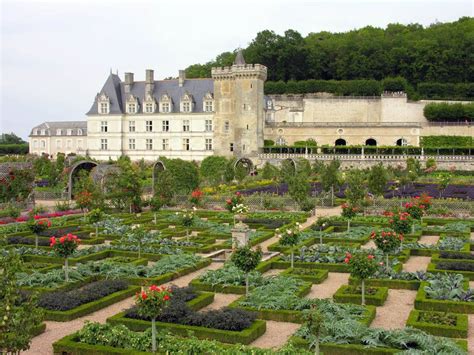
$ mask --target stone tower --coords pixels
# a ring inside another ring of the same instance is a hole
[[[264,107],[264,83],[267,77],[267,68],[259,64],[246,64],[242,52],[238,51],[234,63],[231,67],[224,67],[212,68],[212,76],[214,83],[215,114],[214,119],[214,151],[216,155],[241,158],[254,156],[258,153],[258,149],[263,147]]]

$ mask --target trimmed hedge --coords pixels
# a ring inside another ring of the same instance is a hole
[[[9,154],[18,155],[24,155],[28,154],[29,150],[29,146],[28,142],[23,144],[0,144],[0,155],[11,155]]]
[[[447,273],[460,274],[471,281],[474,280],[474,271],[453,270],[447,269],[438,269],[436,264],[432,262],[428,264],[427,271],[427,272],[434,273]]]
[[[436,300],[427,298],[426,293],[423,288],[429,284],[426,282],[422,282],[416,296],[415,303],[415,309],[420,310],[434,311],[447,312],[469,314],[474,314],[474,302],[455,301],[445,300]]]
[[[256,339],[265,333],[266,329],[266,322],[261,320],[255,320],[250,327],[241,331],[234,331],[222,330],[197,326],[189,326],[177,324],[161,322],[156,322],[157,330],[165,330],[178,335],[186,336],[191,331],[196,338],[205,339],[211,339],[227,343],[236,343],[249,344]],[[107,322],[115,325],[122,324],[126,326],[131,330],[136,331],[143,331],[151,327],[151,322],[147,321],[127,318],[124,317],[124,312],[119,313],[119,314],[107,319]]]
[[[463,314],[446,313],[449,315],[456,316],[456,326],[445,325],[423,322],[418,321],[420,315],[423,311],[416,310],[412,310],[408,318],[406,325],[411,327],[420,329],[426,332],[437,336],[441,336],[453,338],[467,338],[468,334],[468,315]],[[442,315],[445,313],[439,312],[433,312]]]
[[[411,281],[406,280],[388,279],[365,279],[365,285],[371,287],[386,287],[390,289],[399,289],[414,290],[418,290],[420,286],[420,281],[414,280],[409,280]],[[349,282],[350,285],[360,285],[360,280],[350,277]]]
[[[424,108],[424,115],[428,121],[474,121],[474,103],[465,104],[457,103],[428,103]]]
[[[333,299],[337,302],[342,303],[348,303],[361,304],[362,299],[362,295],[345,293],[345,290],[355,286],[343,285],[336,291],[337,292],[333,295]],[[370,295],[366,293],[365,298],[366,304],[370,305],[381,306],[384,304],[388,296],[388,287],[372,287],[377,289],[375,295]]]
[[[84,304],[80,306],[70,310],[66,311],[55,311],[45,310],[45,319],[60,322],[65,322],[84,316],[118,302],[125,299],[139,291],[140,288],[136,286],[130,286],[125,290],[119,291],[111,294],[98,300]]]
[[[312,270],[311,269],[312,273],[311,275],[305,274],[297,274],[298,270],[308,270],[306,269],[296,269],[298,268],[292,269],[291,268],[284,271],[279,275],[283,275],[290,276],[297,278],[310,282],[314,284],[319,284],[328,278],[328,270],[322,269],[316,269]]]

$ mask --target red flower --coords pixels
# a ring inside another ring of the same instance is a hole
[[[239,196],[242,194],[238,191],[237,193],[236,191],[236,195]]]
[[[61,236],[59,240],[61,244],[64,244],[66,237],[67,236],[62,236],[62,238]]]
[[[142,292],[141,295],[142,300],[146,300],[148,297],[149,296],[145,293],[147,292]]]
[[[170,299],[169,295],[165,295],[163,298],[164,301],[168,301]]]
[[[155,286],[157,285],[153,285],[148,288],[152,291],[159,291],[159,287]]]
[[[34,218],[36,220],[40,219],[41,217],[39,215],[35,215]]]
[[[53,247],[56,243],[56,239],[54,236],[50,238],[50,247]]]
[[[370,260],[374,259],[374,256],[369,254],[368,257],[369,261]]]
[[[344,263],[348,264],[350,260],[351,259],[347,257],[344,259]]]
[[[231,204],[233,202],[229,199],[227,199],[226,202],[227,204]]]

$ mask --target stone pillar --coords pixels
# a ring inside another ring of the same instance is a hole
[[[236,248],[245,246],[249,244],[250,238],[250,231],[249,226],[241,222],[239,222],[231,229],[232,237],[232,248],[234,249]]]

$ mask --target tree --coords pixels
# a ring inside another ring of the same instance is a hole
[[[389,253],[395,253],[400,247],[401,243],[403,240],[403,235],[399,234],[393,230],[388,228],[384,228],[384,229],[372,232],[370,237],[374,240],[375,245],[385,254],[386,260],[386,268],[389,269]]]
[[[288,192],[291,197],[296,201],[302,210],[308,211],[314,208],[314,203],[311,202],[309,198],[310,190],[310,185],[308,181],[308,176],[305,171],[301,171],[303,172],[299,172],[294,176],[287,179],[288,185]]]
[[[438,175],[438,182],[439,198],[441,198],[444,191],[449,185],[451,181],[452,177],[453,176],[449,173],[443,173]]]
[[[64,262],[65,280],[67,282],[69,281],[68,258],[74,254],[77,249],[79,244],[81,241],[77,236],[70,233],[64,235],[57,239],[54,236],[50,238],[50,246],[55,253],[60,257],[64,258]]]
[[[146,288],[136,295],[135,299],[137,308],[137,312],[140,316],[151,319],[152,323],[152,352],[156,353],[157,348],[156,333],[156,320],[163,310],[170,302],[172,295],[171,289],[165,286],[160,287],[153,285],[148,288]]]
[[[370,170],[368,175],[368,179],[367,183],[369,191],[375,195],[380,196],[378,195],[383,195],[386,186],[388,182],[388,173],[382,163],[372,166]]]
[[[103,205],[103,195],[99,188],[93,181],[89,174],[89,172],[85,170],[81,170],[78,175],[73,184],[73,193],[76,204],[85,214],[85,209],[90,210],[94,208],[101,208]]]
[[[280,239],[279,243],[284,246],[289,246],[290,248],[291,254],[290,258],[291,262],[291,267],[293,270],[294,264],[294,247],[298,244],[300,235],[300,225],[301,224],[297,223],[283,231],[282,232],[282,233],[278,235]],[[276,232],[279,233],[279,231],[277,228]]]
[[[139,212],[141,209],[142,200],[141,199],[143,189],[142,186],[139,172],[137,167],[133,165],[128,157],[121,157],[117,162],[118,170],[112,173],[106,181],[107,188],[107,192],[106,196],[115,208],[122,210],[128,210],[131,212]]]
[[[362,205],[363,201],[367,194],[367,189],[365,185],[365,175],[363,171],[356,169],[349,171],[346,178],[347,186],[345,192],[345,196],[352,206],[356,207],[360,207]]]
[[[159,204],[160,208],[164,205],[169,205],[171,202],[175,194],[174,185],[174,178],[171,172],[167,170],[159,172],[156,178],[155,184],[154,199],[154,203],[155,209]]]
[[[33,219],[30,219],[27,223],[27,225],[31,232],[34,233],[35,237],[35,249],[39,248],[38,247],[38,234],[44,231],[51,226],[51,221],[45,218],[41,218],[39,215],[35,215]]]
[[[31,340],[35,330],[43,320],[43,313],[42,309],[37,307],[37,298],[35,294],[26,295],[22,294],[17,286],[16,276],[22,269],[22,263],[19,255],[13,252],[9,252],[0,257],[0,283],[3,287],[0,287],[0,350],[5,353],[16,354],[29,349]]]
[[[224,181],[224,176],[226,168],[228,161],[225,157],[215,156],[208,156],[201,162],[199,171],[201,176],[205,181],[211,185],[218,185]]]
[[[199,187],[199,171],[196,163],[179,159],[169,159],[161,157],[160,159],[166,167],[166,171],[170,172],[173,178],[173,192],[181,194],[189,194],[194,190]]]
[[[361,296],[362,300],[361,304],[365,307],[365,280],[375,274],[378,268],[374,255],[371,254],[364,251],[361,251],[353,255],[350,253],[346,253],[345,263],[348,264],[351,276],[361,281]]]
[[[320,179],[322,187],[324,191],[331,191],[332,203],[334,206],[334,191],[335,187],[340,186],[340,176],[339,172],[340,162],[337,160],[332,160],[329,164],[322,167],[320,174]]]
[[[246,286],[246,296],[248,296],[249,290],[249,273],[255,269],[258,265],[261,259],[263,254],[261,248],[259,247],[255,251],[250,248],[250,246],[244,246],[236,249],[233,253],[231,257],[231,262],[240,270],[246,274],[246,280],[245,278]]]
[[[6,176],[0,177],[0,202],[3,203],[14,201],[23,201],[28,198],[33,189],[34,173],[29,169],[18,169],[12,168]]]
[[[141,252],[143,244],[147,241],[151,235],[152,234],[143,227],[144,226],[138,225],[133,225],[127,232],[123,237],[122,242],[138,247],[138,258],[141,258]]]
[[[324,316],[323,312],[314,305],[312,305],[310,309],[304,312],[304,319],[309,333],[315,337],[314,345],[315,349],[315,355],[319,355],[320,351],[319,347],[321,334],[324,328]]]
[[[277,177],[278,173],[278,169],[270,163],[268,162],[266,162],[263,167],[261,175],[263,179],[273,179]]]
[[[0,144],[26,144],[27,142],[22,139],[23,138],[18,137],[15,133],[11,132],[12,133],[4,133],[0,135]]]
[[[104,216],[104,215],[101,209],[95,209],[91,211],[90,211],[88,215],[88,217],[89,223],[90,223],[95,226],[95,236],[97,239],[98,235],[98,231],[99,223]]]

